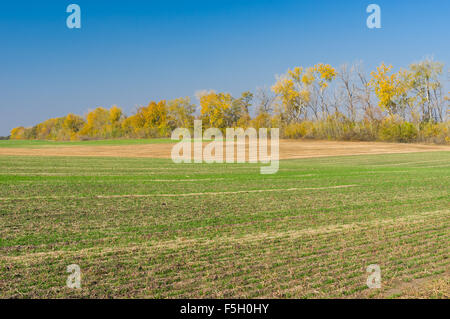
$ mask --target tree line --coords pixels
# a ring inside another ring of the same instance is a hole
[[[99,107],[82,116],[71,114],[63,117],[50,119],[31,127],[16,127],[11,132],[11,139],[72,140],[127,138],[146,138],[169,137],[174,129],[180,127],[193,128],[194,119],[201,119],[204,128],[213,127],[224,129],[228,127],[280,128],[281,138],[305,138],[374,141],[450,143],[449,94],[444,92],[444,64],[428,58],[394,72],[392,66],[383,63],[368,75],[363,69],[362,64],[344,65],[336,69],[328,64],[320,63],[310,67],[296,67],[277,77],[271,89],[259,89],[254,93],[246,91],[237,97],[225,92],[205,91],[198,94],[199,108],[188,97],[171,100],[153,101],[146,106],[140,106],[131,116],[126,116],[121,108],[114,106],[109,109]]]

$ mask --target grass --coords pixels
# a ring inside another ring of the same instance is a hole
[[[7,148],[40,148],[51,147],[84,146],[107,146],[134,145],[149,144],[170,143],[174,143],[178,142],[170,139],[158,138],[153,139],[113,139],[101,140],[79,141],[61,141],[39,140],[0,140],[0,147]]]
[[[428,277],[438,281],[440,293],[419,292],[421,296],[445,297],[448,290],[450,152],[419,153],[340,157],[281,161],[280,170],[276,175],[260,175],[258,164],[174,164],[169,160],[118,158],[22,157],[0,156],[0,297],[59,297],[228,298],[324,298],[381,297],[399,286]],[[82,290],[73,290],[66,287],[66,266],[78,263],[82,272]],[[382,289],[367,289],[366,266],[379,263],[382,274]],[[406,292],[388,295],[395,298],[414,294]]]

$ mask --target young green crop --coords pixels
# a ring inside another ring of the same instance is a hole
[[[171,298],[187,297],[246,298],[268,297],[279,298],[366,297],[382,297],[405,283],[416,282],[418,278],[431,278],[445,284],[448,277],[450,152],[337,157],[281,161],[279,173],[272,175],[259,175],[259,165],[241,164],[173,164],[170,160],[127,158],[16,157],[0,156],[0,297],[8,297],[118,297]],[[66,288],[66,266],[79,264],[82,275],[82,288],[77,290]],[[368,289],[366,267],[376,263],[381,267],[382,289]]]

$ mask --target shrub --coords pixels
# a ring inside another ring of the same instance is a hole
[[[417,140],[418,131],[414,125],[408,122],[402,121],[400,118],[393,116],[387,118],[382,121],[379,133],[379,138],[381,141],[400,142],[412,142]]]
[[[420,124],[420,128],[419,136],[418,140],[422,142],[428,142],[442,144],[450,144],[450,135],[449,122],[445,123],[439,123],[428,122]]]

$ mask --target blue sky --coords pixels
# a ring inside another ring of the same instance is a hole
[[[449,66],[450,56],[450,0],[363,1],[357,0],[235,1],[231,0],[187,1],[114,1],[89,0],[19,1],[0,2],[0,135],[7,135],[14,126],[30,126],[49,118],[63,116],[70,112],[81,114],[98,106],[109,107],[116,104],[130,114],[136,106],[147,104],[151,100],[168,99],[184,96],[193,96],[196,91],[207,89],[229,92],[236,95],[243,91],[272,85],[276,74],[284,73],[288,68],[324,62],[337,66],[346,62],[363,61],[368,71],[383,61],[399,68],[430,55]],[[71,2],[80,5],[82,12],[82,29],[75,30],[66,28],[66,8]],[[371,30],[366,27],[366,7],[373,2],[380,5],[382,12],[382,29]]]

